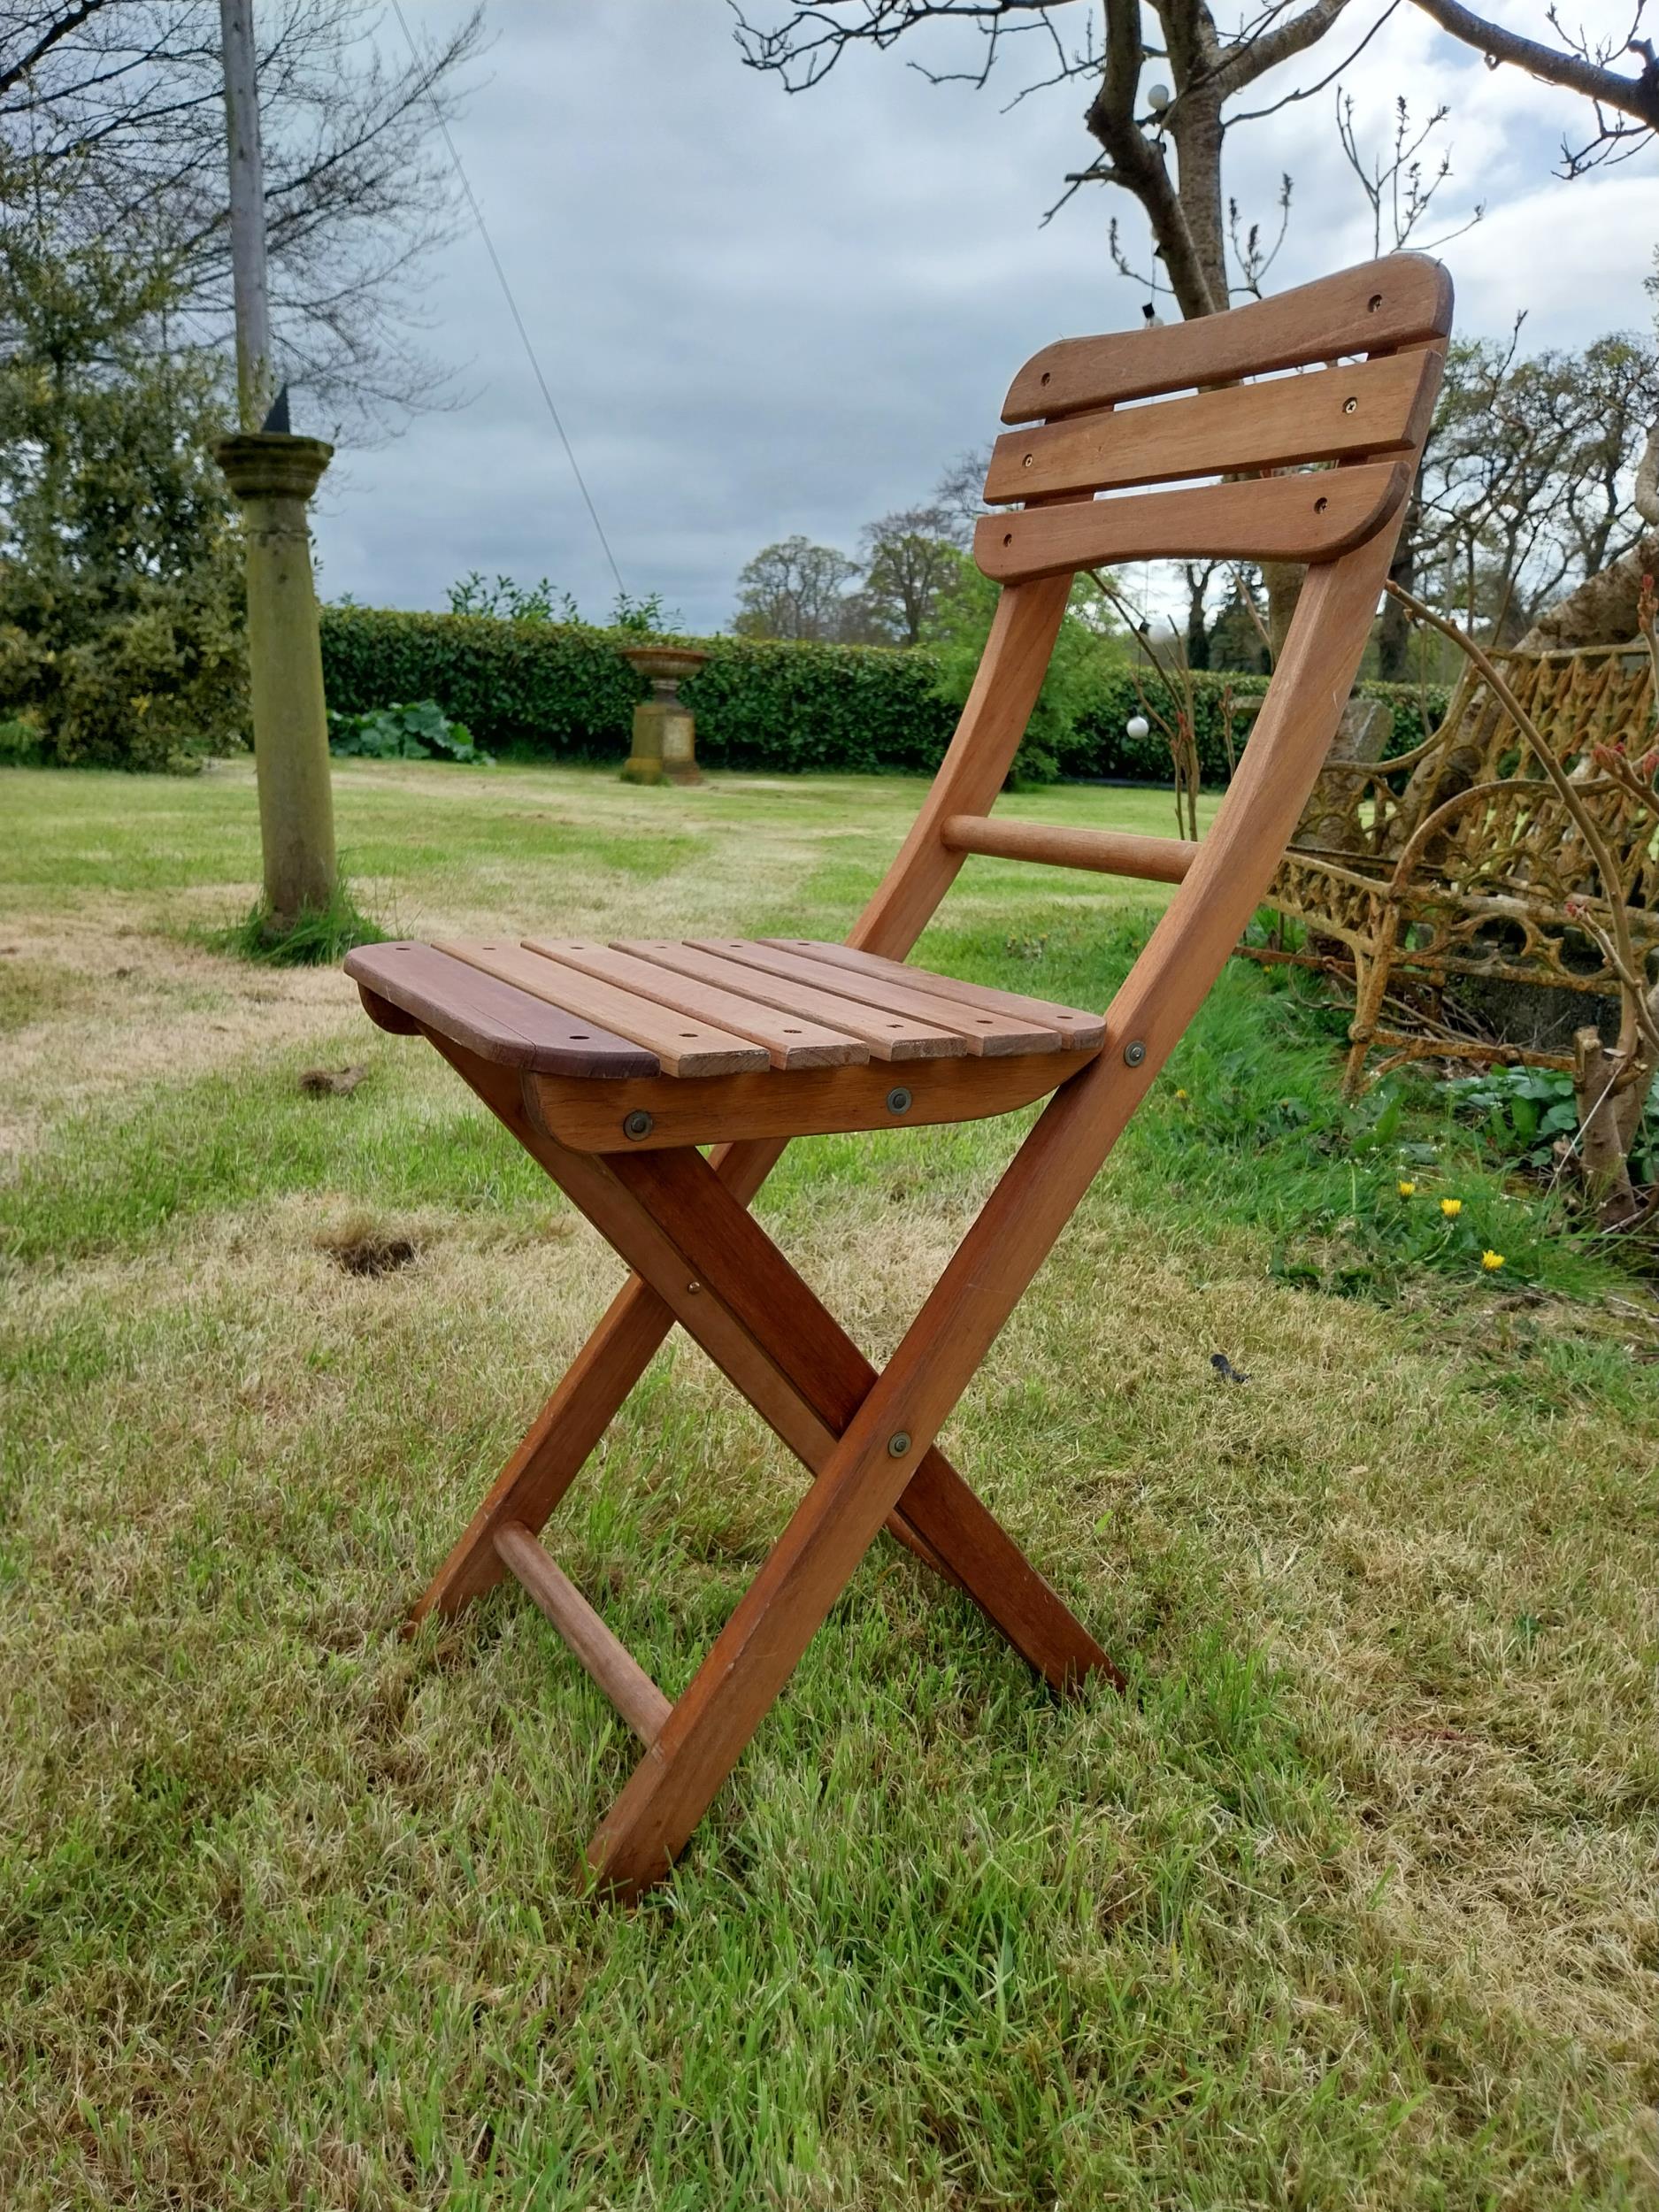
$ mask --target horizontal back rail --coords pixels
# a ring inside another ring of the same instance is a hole
[[[1428,428],[1439,381],[1440,356],[1421,349],[1373,361],[1277,379],[1117,411],[1095,411],[1000,436],[994,448],[984,496],[992,504],[1070,492],[1125,488],[1179,479],[1386,454],[1416,449]]]
[[[944,820],[940,834],[948,850],[1028,862],[1173,884],[1182,882],[1200,850],[1194,841],[956,814]]]
[[[1014,377],[1001,418],[1008,424],[1056,417],[1159,394],[1186,390],[1354,355],[1374,355],[1440,339],[1451,327],[1451,284],[1446,269],[1426,256],[1407,253],[1390,256],[1246,306],[1190,323],[1059,341],[1033,356]]]
[[[1150,558],[1226,558],[1317,563],[1331,561],[1372,536],[1399,510],[1412,473],[1408,463],[1384,461],[1301,474],[1060,503],[984,518],[976,526],[973,554],[981,571],[998,582],[1011,583],[1110,564]]]

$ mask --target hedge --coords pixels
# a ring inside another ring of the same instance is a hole
[[[556,758],[620,761],[627,751],[633,707],[649,689],[622,657],[628,634],[587,626],[503,621],[495,618],[326,606],[322,611],[322,653],[329,707],[337,713],[364,713],[398,701],[433,699],[487,750]],[[949,742],[956,714],[937,694],[938,664],[929,651],[715,637],[694,641],[710,658],[680,692],[697,717],[699,758],[709,767],[757,771],[933,772]],[[1103,673],[1098,694],[1059,750],[1063,776],[1164,780],[1171,772],[1167,747],[1156,726],[1139,743],[1125,729],[1142,703],[1133,672],[1125,667]],[[1200,757],[1206,781],[1225,781],[1227,768],[1221,702],[1229,685],[1236,703],[1264,693],[1265,678],[1197,673],[1193,680]],[[1394,751],[1419,742],[1417,688],[1365,682],[1363,692],[1386,700],[1394,718]],[[1169,711],[1162,681],[1142,671],[1145,697]],[[1248,731],[1248,715],[1235,714],[1235,749]],[[1444,710],[1444,690],[1429,694],[1432,718]]]

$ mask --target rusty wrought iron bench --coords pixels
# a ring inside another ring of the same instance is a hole
[[[1373,1074],[1418,1057],[1511,1062],[1571,1069],[1575,1057],[1565,1035],[1554,1049],[1536,1019],[1530,1038],[1491,1034],[1492,986],[1563,993],[1562,1032],[1586,1019],[1586,999],[1617,1000],[1619,980],[1587,920],[1606,925],[1607,905],[1594,858],[1523,736],[1471,667],[1458,682],[1440,727],[1425,743],[1391,759],[1329,763],[1274,879],[1266,903],[1306,925],[1312,944],[1286,956],[1343,972],[1356,996],[1346,1086],[1358,1089],[1374,1052]],[[1496,650],[1491,657],[1595,818],[1614,858],[1639,951],[1659,956],[1659,850],[1654,807],[1637,803],[1624,781],[1597,772],[1594,749],[1623,742],[1632,759],[1653,741],[1652,662],[1640,639],[1631,645],[1536,654]]]

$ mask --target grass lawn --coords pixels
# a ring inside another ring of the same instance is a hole
[[[250,970],[206,947],[251,899],[257,859],[250,771],[222,764],[192,782],[5,771],[0,797],[0,2205],[35,2208],[860,2208],[1638,2207],[1659,2188],[1659,1331],[1651,1285],[1616,1270],[1425,1105],[1400,1120],[1338,1103],[1333,1024],[1285,980],[1234,963],[945,1433],[946,1447],[1131,1675],[1130,1694],[1054,1702],[966,1606],[890,1544],[872,1552],[668,1886],[634,1915],[592,1908],[574,1878],[584,1838],[630,1768],[633,1741],[516,1588],[407,1644],[398,1621],[618,1281],[615,1262],[426,1047],[373,1031],[338,973]],[[595,772],[349,764],[336,775],[342,856],[361,902],[396,929],[840,934],[890,856],[922,789],[901,780],[723,778],[696,792],[635,792]],[[560,1558],[674,1695],[801,1492],[799,1472],[684,1340],[671,1340],[549,1533]],[[982,1125],[801,1143],[761,1195],[766,1223],[877,1358],[889,1351],[1029,1117]],[[921,953],[937,965],[1067,1001],[1105,1002],[1161,894],[1103,879],[972,861]],[[1172,832],[1164,795],[1064,789],[1017,803],[1041,818]],[[374,1278],[343,1271],[329,1244],[364,1230],[408,1239],[413,1263]],[[304,1070],[366,1066],[349,1095],[308,1094]]]

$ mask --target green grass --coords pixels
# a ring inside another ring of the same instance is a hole
[[[388,933],[360,911],[348,886],[342,880],[324,904],[303,908],[286,925],[278,925],[262,895],[238,923],[209,937],[210,945],[250,961],[273,966],[337,965],[353,948],[385,941]]]
[[[336,973],[250,970],[205,942],[247,906],[258,863],[250,774],[222,765],[191,783],[8,771],[0,800],[0,2202],[9,2207],[1634,2207],[1654,2201],[1659,2053],[1659,1340],[1653,1296],[1425,1096],[1341,1106],[1333,1017],[1277,977],[1232,966],[949,1428],[947,1448],[1129,1672],[1130,1695],[1054,1703],[961,1601],[889,1546],[865,1561],[670,1884],[635,1915],[594,1909],[576,1880],[582,1840],[629,1770],[630,1741],[536,1612],[511,1593],[405,1645],[399,1617],[619,1279],[603,1248],[426,1048],[371,1030]],[[722,780],[694,793],[630,792],[598,772],[356,764],[336,770],[342,865],[388,927],[841,932],[896,844],[920,787],[897,780]],[[801,1489],[796,1471],[687,1344],[661,1355],[549,1532],[559,1556],[672,1695],[682,1686]],[[889,1350],[1028,1118],[798,1145],[762,1195],[766,1223],[876,1357]],[[938,965],[1070,1001],[1105,1002],[1161,896],[1137,886],[972,861],[922,949]],[[1014,803],[1037,818],[1171,831],[1161,794],[1059,790]],[[341,1272],[329,1247],[360,1226],[409,1240],[412,1263],[373,1279]],[[301,1071],[355,1063],[369,1074],[348,1096],[303,1094]],[[1253,1380],[1217,1384],[1217,1348]]]

